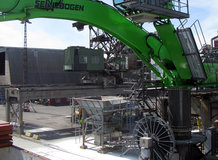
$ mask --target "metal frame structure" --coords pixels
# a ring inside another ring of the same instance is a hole
[[[107,55],[107,60],[108,60],[112,57],[122,56],[120,55],[124,53],[124,50],[127,46],[111,35],[106,32],[105,32],[98,28],[91,26],[89,26],[89,30],[90,44],[90,48],[95,49],[102,49]],[[126,51],[125,49],[125,54],[127,54]]]
[[[18,87],[12,87],[6,88],[5,95],[6,93],[5,99],[6,97],[6,120],[9,122],[15,122],[15,125],[18,127],[16,131],[20,134],[23,134],[24,129],[23,112],[24,103],[30,100],[41,99],[56,98],[60,98],[67,97],[65,98],[78,97],[87,96],[94,95],[92,96],[109,95],[117,95],[122,94],[125,87],[126,86],[117,86],[116,88],[112,87],[103,88],[102,86],[43,86],[45,87],[41,86],[27,87],[22,86]]]
[[[189,9],[188,0],[124,0],[126,1],[120,0],[114,0],[114,5],[129,18],[136,22],[141,23],[158,20],[162,17],[176,18],[181,19],[190,17],[189,16]]]
[[[73,104],[77,103],[79,105],[73,105],[74,110],[82,110],[82,115],[81,120],[75,120],[78,122],[80,121],[82,126],[82,144],[81,148],[87,148],[86,144],[90,144],[102,147],[99,151],[103,153],[107,151],[107,147],[116,146],[120,146],[127,145],[127,143],[123,136],[122,130],[124,129],[130,132],[132,131],[132,127],[135,122],[133,119],[134,115],[133,113],[136,109],[134,105],[129,102],[130,101],[124,99],[111,96],[107,97],[103,97],[101,101],[98,97],[72,98]]]
[[[175,139],[180,143],[178,148],[181,159],[197,159],[196,156],[200,153],[192,154],[196,157],[191,157],[190,150],[197,152],[198,150],[195,145],[198,141],[190,141],[191,136],[189,126],[189,122],[185,121],[186,116],[184,112],[175,109],[179,102],[183,102],[183,105],[179,105],[181,110],[187,101],[187,119],[190,120],[190,110],[191,106],[189,90],[187,92],[189,95],[187,95],[185,89],[200,87],[217,87],[217,74],[209,71],[212,69],[216,71],[218,68],[218,63],[213,64],[209,63],[203,63],[203,70],[208,74],[200,80],[192,76],[189,63],[184,55],[184,51],[176,33],[173,25],[170,20],[172,18],[176,18],[180,19],[189,17],[189,14],[182,12],[177,12],[173,5],[174,0],[162,0],[150,1],[152,2],[165,2],[159,7],[157,3],[153,5],[155,6],[138,3],[134,4],[134,1],[123,1],[124,5],[128,5],[120,9],[115,5],[119,10],[123,10],[123,12],[133,15],[132,21],[122,15],[115,9],[101,2],[97,1],[84,0],[82,1],[61,1],[57,0],[53,1],[46,1],[24,0],[16,0],[14,4],[10,1],[2,0],[1,2],[0,11],[4,13],[0,17],[0,21],[19,20],[27,20],[35,18],[52,18],[81,21],[80,22],[95,26],[107,32],[118,39],[131,48],[134,52],[142,61],[150,69],[161,79],[160,83],[155,87],[161,87],[174,88],[169,97],[171,100],[170,107],[169,107],[173,114],[171,121],[174,125],[174,130],[178,131],[177,137],[182,139]],[[153,21],[158,34],[158,37],[144,30],[137,23],[149,22],[147,21]],[[22,127],[22,113],[21,98],[18,97],[20,106],[20,124]],[[180,126],[187,128],[185,134],[180,135],[180,131],[184,130],[184,128],[180,128]],[[156,63],[151,64],[151,59]],[[180,116],[182,119],[175,119]],[[179,124],[184,122],[184,126]],[[186,142],[190,142],[188,147]],[[145,18],[150,15],[149,19]],[[180,97],[180,94],[185,96]],[[142,13],[144,16],[140,17]],[[191,61],[195,60],[193,57]],[[177,2],[183,2],[181,0]],[[202,141],[201,137],[199,141]],[[158,65],[159,68],[155,67]],[[205,67],[207,65],[210,67]]]

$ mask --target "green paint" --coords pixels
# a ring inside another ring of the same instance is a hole
[[[88,0],[62,0],[64,1],[56,0],[0,0],[0,11],[5,13],[0,17],[0,21],[21,20],[26,20],[36,18],[48,18],[72,20],[95,26],[109,33],[121,41],[132,49],[144,63],[149,68],[159,77],[160,77],[163,83],[159,86],[174,87],[192,87],[196,85],[186,82],[191,79],[191,74],[186,60],[183,54],[182,48],[176,35],[174,32],[175,29],[171,23],[159,26],[155,26],[158,32],[162,42],[153,36],[152,36],[146,31],[142,29],[137,25],[124,17],[116,10],[100,2]],[[154,60],[158,66],[162,69],[163,73],[159,72],[150,62],[150,58]],[[210,78],[214,81],[214,76]],[[68,64],[66,68],[70,69]],[[168,4],[167,8],[171,6]]]
[[[186,59],[184,55],[183,57],[183,50],[180,43],[178,38],[175,32],[175,30],[172,24],[170,23],[166,23],[168,24],[160,25],[155,25],[156,28],[161,39],[165,45],[170,55],[171,61],[172,61],[174,65],[176,70],[181,78],[182,79],[191,79],[192,76]]]

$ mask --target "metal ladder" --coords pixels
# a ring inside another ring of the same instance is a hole
[[[211,40],[211,45],[207,44],[206,39],[204,35],[203,30],[202,28],[199,20],[197,20],[189,27],[195,36],[196,42],[200,56],[202,62],[207,62],[204,64],[206,64],[205,66],[208,70],[207,74],[215,74],[216,76],[216,81],[218,84],[218,70],[214,70],[213,68],[215,63],[217,59],[218,61],[218,48],[213,47],[213,37]],[[183,21],[180,20],[180,25],[176,28],[181,29],[185,29],[185,24],[189,21],[186,19]],[[218,36],[217,37],[218,39]]]
[[[198,39],[199,47],[199,52],[201,55],[202,61],[204,61],[204,59],[208,59],[208,62],[212,64],[212,66],[207,65],[207,67],[209,71],[208,73],[211,74],[211,73],[216,75],[216,81],[218,84],[218,70],[212,70],[211,67],[213,68],[216,60],[214,59],[218,59],[218,48],[213,47],[213,42],[211,39],[211,47],[208,45],[207,45],[205,36],[204,35],[201,25],[199,20],[197,20],[189,27],[194,31],[195,31],[197,39]]]
[[[131,86],[130,90],[126,90],[129,94],[129,95],[128,99],[134,102],[136,102],[140,109],[144,112],[150,112],[148,113],[155,112],[158,116],[160,112],[158,110],[157,104],[160,99],[160,97],[158,96],[152,96],[148,93],[152,93],[146,87],[145,89],[146,84],[141,80],[137,81],[139,82],[132,82],[132,88]]]

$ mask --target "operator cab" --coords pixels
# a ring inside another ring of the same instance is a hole
[[[151,22],[162,19],[169,18],[174,18],[181,19],[188,18],[189,16],[188,4],[188,0],[113,0],[114,6],[120,11],[127,17],[138,23]]]

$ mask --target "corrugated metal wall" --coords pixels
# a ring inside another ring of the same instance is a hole
[[[28,49],[27,57],[28,61],[27,78],[27,84],[70,84],[74,83],[75,84],[80,83],[80,80],[82,76],[82,72],[64,72],[63,68],[64,66],[64,50],[44,49],[37,49],[31,48],[33,49]],[[3,48],[7,49],[5,51],[8,62],[8,66],[6,65],[6,69],[8,67],[9,70],[9,75],[6,74],[5,76],[11,76],[6,78],[7,80],[11,82],[7,83],[10,85],[23,84],[23,48],[5,47]]]
[[[0,104],[3,104],[5,101],[5,87],[1,87],[0,85]]]

